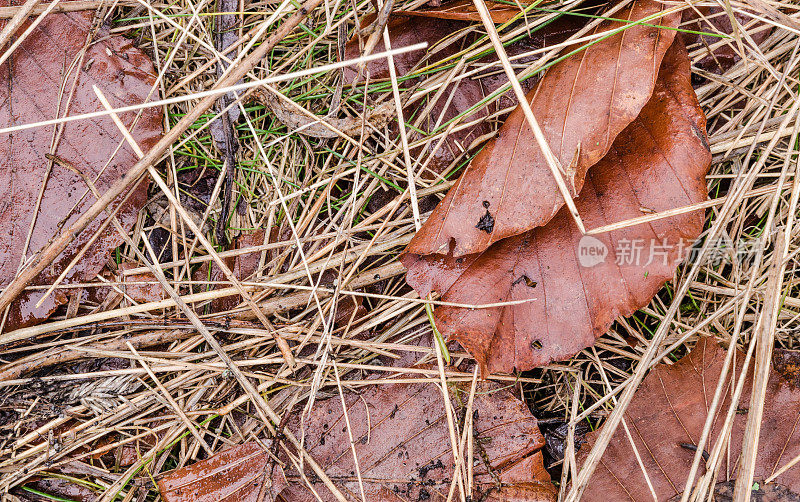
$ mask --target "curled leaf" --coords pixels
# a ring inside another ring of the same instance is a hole
[[[475,309],[451,306],[438,307],[435,312],[436,325],[443,334],[449,334],[471,352],[485,370],[496,371],[524,370],[571,356],[603,334],[618,316],[627,316],[648,303],[683,258],[703,227],[703,213],[694,212],[593,236],[582,236],[565,207],[545,226],[494,244],[483,253],[461,257],[405,255],[400,258],[408,270],[407,280],[423,297],[433,290],[440,292],[444,301],[477,306],[512,301],[524,303]],[[678,40],[665,57],[654,93],[639,115],[616,139],[608,154],[591,169],[576,204],[589,229],[639,216],[645,211],[662,211],[702,201],[706,198],[705,174],[712,160],[705,137],[705,119],[691,87],[689,65],[683,45]]]

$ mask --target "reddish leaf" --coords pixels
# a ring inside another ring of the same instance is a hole
[[[574,197],[581,190],[586,171],[607,153],[615,137],[635,119],[652,94],[662,57],[676,35],[674,30],[609,21],[601,24],[596,32],[630,26],[622,32],[598,42],[585,50],[551,67],[527,98],[553,152],[570,174],[567,180]],[[453,253],[456,257],[483,251],[493,243],[544,224],[552,218],[564,202],[549,168],[522,111],[518,107],[509,117],[495,138],[476,156],[409,245],[406,252],[420,255]],[[622,19],[639,20],[663,11],[666,7],[655,0],[636,0],[631,7],[617,14]],[[671,13],[650,22],[673,28],[678,26],[680,15]]]
[[[456,339],[475,356],[485,370],[498,371],[524,370],[569,356],[594,343],[594,339],[606,331],[617,316],[627,316],[646,304],[673,273],[683,244],[700,234],[704,214],[696,212],[582,239],[565,207],[545,226],[495,244],[484,253],[459,258],[405,254],[401,259],[409,271],[406,279],[423,297],[433,290],[439,291],[447,302],[476,305],[527,299],[526,303],[511,306],[473,309],[444,306],[436,309],[437,328]],[[705,137],[705,120],[691,87],[688,61],[683,45],[678,41],[666,55],[653,96],[638,118],[618,136],[608,154],[590,172],[576,205],[589,229],[640,215],[644,209],[661,211],[701,201],[707,196],[704,176],[711,159]],[[611,256],[621,243],[640,243],[642,260],[625,261],[626,255]],[[652,263],[644,263],[662,242],[674,247],[662,256],[656,255]],[[606,251],[606,255],[590,256],[589,250]]]
[[[675,365],[659,365],[646,377],[626,411],[625,418],[643,463],[659,500],[667,500],[682,492],[695,451],[680,445],[697,445],[719,377],[726,353],[715,341],[704,337],[691,352]],[[800,391],[773,372],[768,383],[764,415],[755,472],[756,479],[764,479],[800,453],[800,432],[795,425],[800,411]],[[583,501],[640,501],[653,499],[638,465],[624,430],[620,427],[615,433],[586,489]],[[717,479],[725,481],[736,476],[735,465],[741,453],[741,446],[747,415],[736,413],[728,451]],[[724,421],[733,387],[729,380],[723,393],[726,397],[716,416],[709,444],[714,445]],[[795,466],[777,478],[775,482],[796,493],[800,491],[800,466]],[[746,408],[750,400],[752,371],[739,402],[739,408]],[[600,431],[587,435],[588,443],[579,453],[579,462],[584,460]],[[744,355],[739,351],[735,368],[741,368]],[[759,488],[766,490],[769,486],[761,483]]]
[[[54,136],[54,127],[42,127],[1,135],[0,186],[0,224],[5,234],[0,247],[0,289],[14,278],[20,264],[44,247],[56,235],[73,223],[94,200],[81,176],[56,163],[48,173],[49,162],[44,155],[52,153],[92,179],[101,194],[136,162],[137,156],[125,145],[115,154],[122,137],[110,118],[69,123],[53,152],[50,147]],[[65,73],[84,46],[94,12],[48,14],[0,68],[2,83],[0,90],[0,127],[31,123],[62,116],[68,104],[70,116],[104,109],[91,88],[96,84],[116,107],[144,102],[155,80],[152,64],[146,56],[122,36],[98,36],[102,41],[90,45],[79,66],[65,77]],[[65,299],[63,294],[50,295],[41,308],[33,308],[43,292],[31,291],[22,294],[11,307],[5,326],[6,330],[34,323],[47,317]],[[69,283],[92,280],[109,258],[109,252],[122,242],[110,225],[68,276]],[[99,219],[84,230],[60,256],[38,277],[35,286],[52,283],[103,222]],[[150,149],[161,133],[161,115],[158,108],[149,108],[131,131],[143,149]],[[146,196],[146,183],[140,183],[116,215],[126,229],[132,228]],[[72,103],[68,99],[77,70],[78,81]],[[38,212],[34,212],[43,182],[45,187]],[[121,115],[126,125],[131,125],[134,113]],[[35,222],[29,245],[24,244],[35,215]],[[8,21],[0,21],[1,30]]]
[[[374,386],[361,394],[347,393],[345,399],[366,499],[372,501],[419,500],[443,501],[447,499],[453,468],[453,457],[441,393],[436,384],[429,383]],[[481,500],[484,495],[490,500],[554,501],[556,493],[542,464],[540,449],[544,442],[535,419],[524,404],[496,385],[480,384],[475,400],[475,492],[472,500]],[[318,401],[305,421],[305,447],[341,491],[351,500],[361,500],[360,493],[340,398],[335,396],[324,401]],[[293,468],[287,468],[286,474],[290,484],[280,495],[288,502],[316,500]],[[313,486],[324,500],[335,500],[321,481],[313,480]],[[453,396],[453,406],[466,405],[469,387],[461,386],[458,399]],[[300,435],[299,417],[290,421],[290,427]],[[485,459],[490,462],[492,474],[488,473]],[[494,479],[503,482],[499,492]]]
[[[275,500],[276,496],[286,485],[281,468],[271,461],[270,454],[254,441],[230,448],[203,461],[163,474],[157,479],[158,489],[165,502],[257,502],[263,500]],[[264,479],[269,479],[269,483],[264,487]],[[260,495],[269,495],[261,499]]]

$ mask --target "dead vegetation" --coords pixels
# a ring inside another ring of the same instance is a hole
[[[477,150],[495,133],[515,104],[508,86],[486,28],[472,10],[465,21],[406,16],[404,29],[390,16],[375,15],[384,2],[177,1],[173,3],[62,1],[48,16],[65,9],[91,9],[92,41],[123,35],[152,59],[166,135],[130,169],[149,180],[148,197],[124,242],[92,276],[57,283],[53,291],[61,305],[44,323],[12,327],[5,312],[0,338],[0,493],[22,500],[56,496],[74,500],[156,500],[159,477],[237,445],[255,443],[268,452],[270,464],[292,471],[291,483],[323,492],[325,501],[346,484],[348,501],[363,497],[363,473],[336,480],[312,455],[321,437],[304,438],[304,427],[320,410],[362,405],[365,396],[416,386],[436,388],[424,406],[442,420],[436,445],[455,466],[428,495],[463,500],[475,486],[491,501],[495,458],[481,451],[483,430],[476,430],[469,397],[479,385],[473,357],[455,344],[445,347],[430,330],[434,307],[449,303],[435,296],[421,299],[407,284],[398,256]],[[680,25],[707,35],[687,38],[693,85],[706,119],[712,162],[706,180],[710,200],[696,205],[706,212],[703,231],[693,253],[648,305],[616,323],[593,345],[571,358],[522,373],[486,375],[492,386],[525,402],[545,437],[524,458],[540,454],[560,500],[579,501],[609,444],[616,446],[621,430],[636,434],[625,414],[650,368],[676,362],[705,337],[746,355],[753,373],[752,392],[735,402],[725,398],[743,373],[737,362],[706,385],[711,421],[700,416],[685,472],[669,495],[698,501],[733,478],[746,486],[763,474],[756,462],[765,440],[750,439],[738,470],[728,460],[744,451],[712,427],[717,414],[737,416],[752,439],[770,408],[772,346],[799,350],[800,291],[794,277],[800,236],[796,222],[798,196],[800,11],[795,4],[762,0],[747,2],[665,2],[695,18]],[[574,1],[545,5],[504,6],[493,33],[509,44],[510,67],[528,77],[559,57],[558,38],[538,37],[535,30],[564,12],[581,27],[598,25],[614,5]],[[40,239],[47,252],[25,255],[25,265],[3,281],[2,306],[16,288],[40,296],[56,281],[32,282],[60,253],[54,233]],[[355,442],[366,424],[350,422],[340,434],[344,452],[363,466]],[[105,220],[108,200],[84,214],[91,233]],[[383,26],[388,26],[398,72],[385,63]],[[403,48],[433,35],[442,38],[427,51],[401,52]],[[645,207],[640,218],[614,227],[629,227],[666,216]],[[388,5],[402,12],[430,10],[423,0]],[[119,128],[106,118],[116,141],[136,153]],[[467,106],[453,114],[450,105],[469,87]],[[794,460],[782,451],[770,469],[773,474]],[[382,54],[372,62],[336,63],[369,53]],[[6,21],[22,8],[5,2],[0,15]],[[683,479],[700,476],[695,493],[684,492]],[[563,34],[586,43],[585,32],[569,28]],[[795,402],[782,419],[796,421],[800,404]],[[26,2],[35,16],[52,3]],[[216,130],[209,126],[215,117],[234,122]],[[201,92],[222,88],[227,101]],[[634,458],[651,456],[651,449],[637,448]],[[43,116],[57,117],[56,100]],[[577,457],[587,431],[596,431]],[[222,24],[236,37],[217,35]],[[120,181],[107,189],[127,193]],[[92,110],[104,109],[93,93]],[[49,138],[56,125],[41,126]],[[468,108],[486,97],[485,108]],[[70,65],[58,60],[57,75]],[[416,485],[413,500],[424,498]]]

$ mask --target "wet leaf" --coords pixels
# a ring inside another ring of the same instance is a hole
[[[1,135],[0,191],[0,224],[5,234],[0,245],[0,289],[14,278],[19,267],[65,228],[69,226],[95,201],[81,176],[64,166],[69,165],[91,178],[101,194],[136,162],[137,157],[125,144],[115,153],[123,138],[110,118],[104,118],[68,123],[58,143],[51,149],[54,127],[42,127]],[[49,14],[0,68],[0,127],[32,123],[65,115],[67,107],[70,115],[103,110],[91,87],[96,84],[116,107],[145,102],[155,80],[152,63],[124,37],[99,33],[95,38],[103,41],[91,44],[77,66],[72,65],[83,49],[94,12],[81,12]],[[67,298],[62,294],[50,295],[41,308],[33,307],[42,295],[42,290],[24,292],[11,306],[4,329],[9,330],[38,322],[50,315]],[[66,278],[68,283],[92,280],[110,258],[109,252],[122,242],[110,225]],[[32,285],[51,284],[102,224],[101,218],[86,228]],[[133,136],[145,152],[158,140],[162,129],[160,108],[149,108],[132,128]],[[146,198],[147,184],[143,182],[130,191],[117,216],[126,229],[131,229]],[[136,115],[129,113],[120,116],[129,128]],[[47,154],[52,154],[63,162],[50,163]],[[77,83],[71,103],[69,97],[77,73]],[[44,183],[41,205],[36,205]],[[33,228],[27,247],[26,242],[32,224]],[[17,33],[24,32],[27,22]],[[1,29],[7,21],[0,21]]]
[[[32,500],[53,500],[83,502],[91,502],[97,499],[98,493],[84,486],[65,479],[44,477],[25,484],[23,488],[14,490],[19,496],[31,496],[38,495],[39,497]]]
[[[773,350],[772,359],[773,369],[795,385],[800,387],[800,351],[796,350],[791,350],[775,347]]]
[[[597,33],[627,27],[624,31],[604,39],[551,67],[527,97],[551,149],[563,168],[571,172],[565,179],[575,197],[582,188],[586,171],[607,153],[617,135],[635,119],[652,94],[661,60],[675,36],[675,30],[642,25],[630,25],[621,21],[607,21],[598,26]],[[408,246],[407,253],[421,255],[453,253],[456,257],[482,252],[493,243],[542,225],[551,219],[564,203],[555,181],[521,109],[516,108],[497,134],[472,161]],[[667,7],[654,0],[636,0],[631,7],[617,14],[621,19],[640,20],[663,11]],[[670,14],[650,21],[670,28],[677,27],[680,15]],[[490,226],[479,224],[488,213],[494,223]]]
[[[674,365],[658,365],[644,380],[626,411],[625,418],[643,463],[659,500],[667,500],[682,492],[695,451],[692,447],[699,440],[727,352],[712,339],[702,338],[691,352]],[[800,431],[795,427],[800,412],[800,390],[773,372],[768,382],[764,415],[755,472],[755,479],[765,479],[800,453]],[[584,498],[587,502],[615,500],[652,500],[650,493],[623,428],[618,428],[587,487]],[[752,371],[739,402],[740,413],[735,416],[729,449],[718,475],[720,482],[736,478],[736,463],[740,455],[752,385]],[[709,445],[714,445],[725,418],[733,385],[729,380],[723,393],[726,397],[715,418]],[[795,466],[777,478],[775,482],[796,493],[800,491],[800,466]],[[587,436],[588,444],[579,453],[579,462],[583,461],[599,433],[595,432]],[[744,355],[738,352],[735,368],[741,368]],[[763,491],[773,489],[761,482],[758,487]],[[763,498],[760,500],[797,500],[790,498]],[[710,452],[713,446],[707,446],[705,451]]]
[[[286,484],[281,468],[271,461],[270,453],[256,442],[248,442],[228,449],[207,459],[185,467],[168,472],[158,477],[157,482],[159,491],[165,502],[257,502],[263,500],[274,500]]]
[[[366,499],[370,501],[419,500],[443,501],[447,499],[454,463],[441,393],[435,382],[414,384],[397,384],[374,386],[361,393],[346,393],[347,413],[352,432]],[[542,464],[541,449],[544,439],[526,405],[495,384],[480,384],[474,401],[475,487],[472,500],[497,500],[554,501],[556,493]],[[341,491],[353,500],[360,500],[360,493],[340,398],[336,396],[324,401],[318,401],[305,421],[305,446]],[[286,473],[290,486],[280,494],[287,502],[311,501],[315,498],[299,478],[296,470],[289,468]],[[451,398],[458,415],[462,421],[469,393],[469,386],[459,386]],[[313,480],[313,486],[324,500],[335,500],[320,480]],[[300,433],[299,417],[290,421],[290,428]]]
[[[441,393],[434,382],[414,384],[399,384],[375,386],[362,393],[347,392],[345,398],[367,501],[394,501],[400,499],[442,501],[446,499],[453,470],[453,458]],[[557,493],[542,465],[540,449],[545,441],[526,405],[495,384],[480,383],[474,402],[475,486],[474,499],[492,501],[553,502]],[[197,501],[201,502],[275,500],[298,502],[316,499],[292,466],[285,473],[259,444],[251,442],[228,449],[204,461],[163,474],[157,480],[160,493],[166,502]],[[313,410],[305,419],[305,448],[322,467],[340,490],[353,500],[361,500],[340,398],[335,397],[317,401]],[[469,389],[462,384],[451,397],[462,421]],[[319,478],[305,473],[322,500],[335,500]],[[288,423],[295,434],[301,434],[300,418],[294,415]]]
[[[436,327],[444,334],[449,334],[471,352],[485,370],[498,371],[524,370],[567,357],[592,344],[620,316],[627,316],[648,303],[664,282],[672,277],[675,267],[703,228],[703,212],[695,212],[583,238],[565,207],[547,225],[497,243],[481,254],[462,257],[405,255],[400,258],[408,270],[407,281],[423,296],[436,289],[445,301],[470,305],[482,305],[511,301],[526,301],[515,305],[476,309],[442,306],[435,310]],[[643,211],[661,211],[706,200],[705,174],[711,159],[705,136],[705,120],[690,84],[689,64],[683,44],[678,41],[666,55],[653,96],[636,119],[616,139],[608,154],[590,171],[576,205],[588,229],[643,215]]]
[[[223,260],[239,281],[246,281],[251,280],[253,275],[257,272],[261,258],[263,252],[249,252],[232,257],[223,258]],[[214,283],[227,283],[227,279],[218,266],[212,262],[207,262],[197,269],[193,278],[198,281],[210,281]],[[266,244],[264,229],[257,229],[254,233],[243,233],[235,239],[232,244],[233,249],[241,250]],[[242,302],[238,294],[214,299],[211,303],[211,310],[215,312],[227,311],[233,309]],[[272,251],[264,251],[265,264],[271,259]],[[216,284],[207,289],[216,289],[230,285],[228,284]],[[277,238],[277,232],[273,230],[270,236],[270,242]]]

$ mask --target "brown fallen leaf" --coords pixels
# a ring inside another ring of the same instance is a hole
[[[53,148],[54,127],[42,127],[1,135],[0,144],[0,225],[4,230],[0,251],[0,289],[9,284],[20,266],[75,220],[95,201],[81,176],[46,158],[49,153],[67,162],[92,179],[101,194],[136,162],[137,157],[125,143],[114,155],[123,138],[110,118],[102,117],[66,124],[57,145]],[[70,115],[103,110],[92,89],[96,84],[116,107],[145,102],[155,80],[152,62],[125,37],[100,33],[95,38],[103,41],[91,44],[77,66],[70,66],[84,47],[94,11],[48,14],[0,68],[0,127],[31,123],[64,116],[67,109]],[[10,307],[4,330],[9,330],[35,323],[48,317],[66,299],[64,294],[51,294],[40,308],[34,308],[43,291],[25,291]],[[66,283],[92,280],[109,259],[109,252],[123,241],[110,225],[67,276]],[[77,236],[66,250],[40,275],[32,286],[51,284],[100,226],[103,220],[98,219]],[[145,151],[155,144],[163,130],[160,107],[145,110],[131,133]],[[131,229],[146,198],[147,182],[130,191],[117,216],[126,229]],[[126,125],[131,125],[135,114],[127,113],[120,116]],[[73,99],[69,100],[77,74]],[[30,19],[17,32],[21,32],[29,25]],[[3,0],[2,6],[12,5],[11,1]],[[0,29],[8,22],[3,19]]]
[[[450,487],[454,463],[441,393],[435,382],[415,384],[395,384],[375,386],[361,393],[346,393],[345,400],[366,501],[422,500],[445,501]],[[494,384],[480,383],[474,400],[475,466],[473,500],[524,500],[529,502],[554,501],[557,493],[542,465],[541,449],[544,440],[533,417],[525,404]],[[305,447],[342,492],[351,500],[362,500],[340,398],[335,396],[324,401],[318,401],[305,420]],[[286,468],[289,485],[280,495],[287,502],[316,500],[293,468]],[[461,386],[452,400],[458,415],[463,418],[470,387]],[[335,500],[322,482],[314,478],[313,486],[324,501]],[[300,434],[300,418],[294,417],[289,423],[290,428]]]
[[[666,500],[682,492],[695,452],[692,448],[699,439],[727,352],[713,340],[704,337],[691,352],[674,365],[658,365],[644,380],[626,411],[625,418],[659,501]],[[773,372],[768,382],[765,411],[755,470],[755,479],[765,479],[800,453],[800,431],[796,427],[800,409],[800,390]],[[624,430],[619,428],[610,442],[584,494],[584,501],[639,501],[652,499],[643,474],[637,463]],[[736,413],[729,446],[730,456],[726,456],[718,475],[720,482],[735,479],[747,414]],[[728,396],[719,408],[708,444],[712,446],[717,439],[727,411],[732,385],[729,381],[723,395]],[[800,492],[800,466],[795,466],[774,481],[795,493]],[[578,459],[581,464],[600,432],[596,431],[587,436],[588,443],[579,453]],[[751,378],[745,385],[738,407],[746,409],[752,386],[752,369]],[[744,356],[740,351],[737,355],[736,368],[741,368]],[[769,485],[759,484],[763,490]]]
[[[282,470],[277,464],[271,461],[270,453],[256,442],[248,442],[228,449],[207,459],[185,467],[164,473],[157,478],[158,489],[165,502],[248,502],[273,501],[286,485]]]
[[[321,117],[315,119],[306,115],[281,99],[268,90],[256,89],[252,95],[258,103],[270,110],[277,119],[293,131],[309,136],[319,138],[337,138],[342,133],[353,138],[358,138],[363,130],[367,136],[372,131],[371,127],[379,129],[385,126],[394,115],[394,103],[383,103],[370,110],[367,110],[364,117],[347,117],[343,118],[327,117]],[[329,126],[323,125],[323,121]]]
[[[232,257],[222,258],[226,265],[233,273],[236,278],[241,281],[248,281],[258,270],[262,252],[251,252]],[[234,239],[231,248],[240,250],[265,244],[265,229],[258,229],[251,233],[244,233]],[[226,282],[226,278],[218,266],[212,262],[206,262],[195,271],[193,278],[197,281]],[[241,303],[241,297],[234,295],[217,298],[211,301],[211,311],[216,312],[229,311]],[[271,259],[271,251],[265,251],[265,258],[267,262]],[[277,233],[274,229],[270,236],[270,241],[277,237]],[[208,289],[217,289],[224,286],[216,284]]]
[[[772,361],[773,369],[780,374],[787,380],[797,386],[800,386],[800,351],[796,350],[791,350],[774,347],[772,355]]]
[[[32,500],[52,500],[82,502],[91,502],[97,499],[98,493],[85,486],[70,481],[66,479],[62,479],[55,477],[43,477],[25,484],[23,489],[18,488],[12,491],[20,496],[31,495],[30,490],[35,490],[34,494],[41,497]]]
[[[626,27],[622,32],[604,39],[551,67],[527,97],[551,149],[569,175],[565,181],[575,197],[582,188],[586,171],[607,153],[617,135],[635,119],[652,94],[662,57],[674,38],[680,15],[672,13],[648,21],[668,29],[639,24],[630,25],[621,21],[607,21],[598,26],[595,34]],[[550,169],[521,109],[516,108],[497,134],[472,161],[408,246],[406,252],[419,255],[451,253],[458,257],[483,251],[495,242],[545,224],[554,216],[564,203]],[[635,0],[630,7],[616,14],[619,18],[635,21],[656,16],[668,7],[655,0]]]
[[[424,298],[432,289],[440,292],[444,301],[472,305],[521,300],[527,301],[516,305],[476,309],[442,306],[434,311],[438,329],[461,343],[489,371],[525,370],[573,355],[604,333],[618,316],[627,316],[648,303],[664,282],[672,277],[675,267],[703,228],[703,212],[695,212],[603,234],[583,237],[565,207],[546,226],[500,241],[481,254],[462,257],[405,255],[400,258],[408,270],[407,280]],[[706,200],[705,174],[711,159],[705,136],[705,120],[691,86],[688,59],[679,39],[665,56],[653,96],[636,119],[616,139],[608,154],[590,171],[576,205],[589,229],[644,214],[642,208],[661,211]]]

